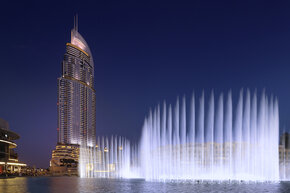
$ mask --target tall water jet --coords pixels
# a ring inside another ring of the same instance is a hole
[[[250,91],[241,90],[239,96],[237,104],[233,107],[231,92],[228,93],[226,103],[222,93],[216,101],[212,91],[208,100],[208,105],[204,105],[205,97],[203,92],[200,97],[198,111],[196,111],[194,95],[189,106],[190,112],[186,114],[186,101],[183,97],[181,101],[177,99],[172,118],[172,109],[170,105],[167,109],[165,102],[163,107],[162,118],[160,118],[160,109],[159,105],[153,112],[150,112],[144,123],[139,153],[141,158],[140,163],[140,175],[149,180],[187,179],[196,180],[241,180],[264,181],[274,181],[279,180],[278,136],[279,132],[278,101],[271,98],[269,99],[263,91],[259,104],[257,104],[257,96],[256,92],[251,96]]]
[[[279,124],[278,101],[272,97],[268,97],[264,92],[258,97],[256,91],[252,94],[247,90],[242,89],[239,94],[237,100],[233,100],[231,90],[226,94],[221,93],[217,98],[212,90],[208,98],[203,92],[197,97],[193,94],[190,100],[186,100],[187,97],[177,98],[175,105],[167,104],[159,105],[145,117],[140,143],[136,145],[130,145],[129,141],[120,137],[98,138],[96,147],[81,147],[79,169],[81,177],[120,178],[143,178],[147,180],[234,180],[257,181],[279,181],[279,168],[282,178],[287,178],[286,172],[288,165],[280,160],[280,169],[279,164],[278,144]]]
[[[131,153],[131,147],[129,142],[127,139],[120,137],[114,137],[112,136],[110,140],[108,137],[102,137],[97,139],[97,145],[94,147],[80,146],[79,172],[79,176],[85,178],[128,178],[132,177],[131,169],[132,171],[132,166],[136,165],[131,158],[134,154]]]

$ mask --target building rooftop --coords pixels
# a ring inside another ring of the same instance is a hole
[[[15,140],[20,138],[20,136],[16,133],[12,131],[9,129],[9,125],[8,122],[1,118],[0,119],[0,140],[2,139],[3,141],[3,138],[9,140]]]

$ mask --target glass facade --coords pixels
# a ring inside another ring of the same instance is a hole
[[[87,43],[75,28],[71,32],[71,43],[66,43],[66,51],[62,65],[62,76],[58,80],[58,103],[57,101],[58,109],[58,143],[63,144],[74,144],[90,146],[95,146],[96,142],[96,136],[95,132],[96,124],[96,99],[94,87],[94,65],[91,53]]]

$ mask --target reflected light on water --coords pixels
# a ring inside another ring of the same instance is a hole
[[[17,177],[19,178],[4,179],[0,179],[0,192],[3,193],[60,193],[97,192],[105,193],[108,192],[129,193],[148,192],[152,193],[167,192],[181,193],[198,192],[202,193],[217,192],[229,192],[233,193],[240,192],[254,193],[259,192],[283,193],[290,192],[290,182],[270,183],[238,183],[218,182],[216,181],[199,183],[190,181],[173,181],[164,183],[160,182],[150,182],[139,179],[111,179],[89,178],[67,177]]]
[[[27,187],[27,178],[23,178],[25,177],[21,178],[17,178],[5,179],[0,179],[0,192],[7,193],[9,192],[18,193],[28,192]]]

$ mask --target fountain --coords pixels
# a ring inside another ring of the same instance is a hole
[[[178,99],[174,108],[165,104],[164,103],[162,113],[159,106],[152,112],[150,112],[144,123],[140,149],[141,163],[141,174],[147,180],[189,179],[192,180],[221,180],[274,181],[279,180],[279,168],[278,145],[279,124],[278,107],[277,101],[270,99],[263,93],[261,97],[259,105],[258,104],[256,92],[252,97],[248,90],[244,98],[243,90],[241,90],[236,109],[233,110],[231,91],[229,92],[225,103],[223,94],[219,95],[216,106],[213,91],[209,98],[207,110],[205,106],[205,98],[203,93],[199,99],[198,111],[196,111],[196,104],[194,94],[191,100],[188,114],[185,97],[181,100],[181,105]]]
[[[80,146],[79,173],[80,177],[87,178],[132,178],[132,177],[136,178],[137,176],[132,174],[134,164],[133,160],[137,160],[131,156],[135,154],[130,150],[134,148],[130,146],[130,142],[126,139],[122,137],[114,137],[112,136],[110,140],[108,137],[98,137],[97,141],[97,145],[94,147],[87,147]]]
[[[80,151],[80,177],[113,177],[122,178],[139,177],[148,180],[217,180],[274,181],[279,181],[279,162],[278,145],[279,125],[278,102],[271,97],[269,98],[263,91],[258,102],[256,91],[252,96],[249,90],[245,92],[241,89],[238,99],[237,105],[233,105],[232,95],[230,91],[226,96],[220,94],[216,100],[213,91],[207,99],[203,92],[197,102],[194,94],[187,106],[185,97],[177,100],[175,106],[163,104],[162,108],[158,107],[145,118],[140,145],[132,147],[128,141],[122,138],[111,138],[110,142],[106,137],[99,140],[97,147],[92,148],[82,147]]]

